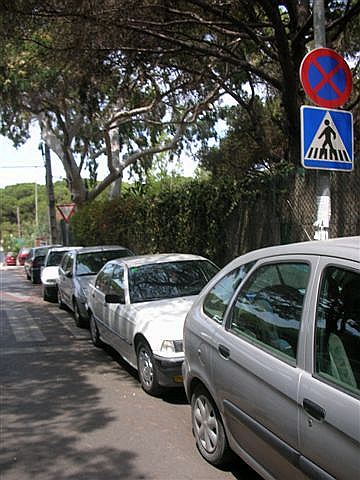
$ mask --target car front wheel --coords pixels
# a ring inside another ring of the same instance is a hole
[[[229,461],[231,456],[222,421],[216,405],[210,395],[204,387],[198,386],[193,393],[191,401],[191,411],[193,431],[198,449],[203,457],[210,463],[217,466],[221,465]]]
[[[92,313],[90,316],[89,325],[90,323],[90,334],[92,342],[96,348],[97,346],[98,348],[102,346],[102,342],[100,339],[99,331],[94,317]]]
[[[137,358],[138,372],[141,385],[145,392],[149,393],[148,394],[156,396],[161,392],[161,388],[158,382],[158,374],[156,366],[154,360],[152,352],[149,346],[146,342],[141,342],[137,349]]]
[[[86,326],[86,319],[81,315],[77,301],[74,298],[73,305],[73,314],[76,326],[82,328]]]

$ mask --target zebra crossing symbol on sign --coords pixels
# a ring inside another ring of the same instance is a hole
[[[301,153],[302,163],[305,168],[344,171],[349,171],[353,170],[353,139],[352,114],[346,111],[304,106],[301,109]]]

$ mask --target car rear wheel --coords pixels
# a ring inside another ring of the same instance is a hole
[[[90,316],[89,324],[90,322],[90,334],[92,342],[93,343],[95,347],[99,348],[102,346],[102,342],[100,339],[99,331],[97,326],[96,321],[92,313]]]
[[[212,398],[205,388],[198,386],[193,393],[191,400],[191,412],[193,431],[198,449],[203,457],[211,464],[218,466],[228,462],[231,457],[231,452],[229,448],[221,418],[217,408]]]
[[[161,388],[158,382],[158,374],[151,349],[147,343],[144,341],[138,345],[137,352],[137,358],[138,372],[141,385],[145,392],[151,395],[156,396],[161,392]]]

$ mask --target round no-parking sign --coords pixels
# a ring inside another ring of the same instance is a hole
[[[303,60],[300,69],[300,78],[305,92],[310,99],[316,104],[323,107],[332,108],[342,106],[350,96],[352,87],[352,77],[350,69],[343,57],[331,49],[325,48],[317,48],[306,55]]]

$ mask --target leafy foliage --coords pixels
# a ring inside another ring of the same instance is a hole
[[[274,175],[259,172],[242,183],[229,178],[218,178],[212,181],[206,178],[188,179],[177,179],[171,178],[141,192],[130,189],[124,194],[121,202],[114,200],[95,201],[85,206],[72,217],[71,226],[76,243],[87,245],[94,245],[99,243],[120,244],[130,248],[138,254],[175,251],[201,254],[211,259],[219,265],[223,265],[235,255],[230,244],[232,232],[230,226],[241,205],[247,209],[256,203],[262,192],[270,189],[280,196],[284,191],[283,184],[289,173],[284,171]]]
[[[11,249],[16,251],[23,245],[33,246],[37,237],[48,236],[49,227],[48,212],[48,204],[46,188],[44,185],[36,185],[32,183],[25,183],[6,187],[0,190],[1,208],[1,217],[0,232],[1,240],[5,249],[9,244],[13,245]],[[54,192],[56,203],[68,203],[70,199],[68,190],[65,182],[56,182],[54,185]],[[36,210],[38,217],[38,225],[36,225]],[[37,206],[35,203],[37,195]]]

